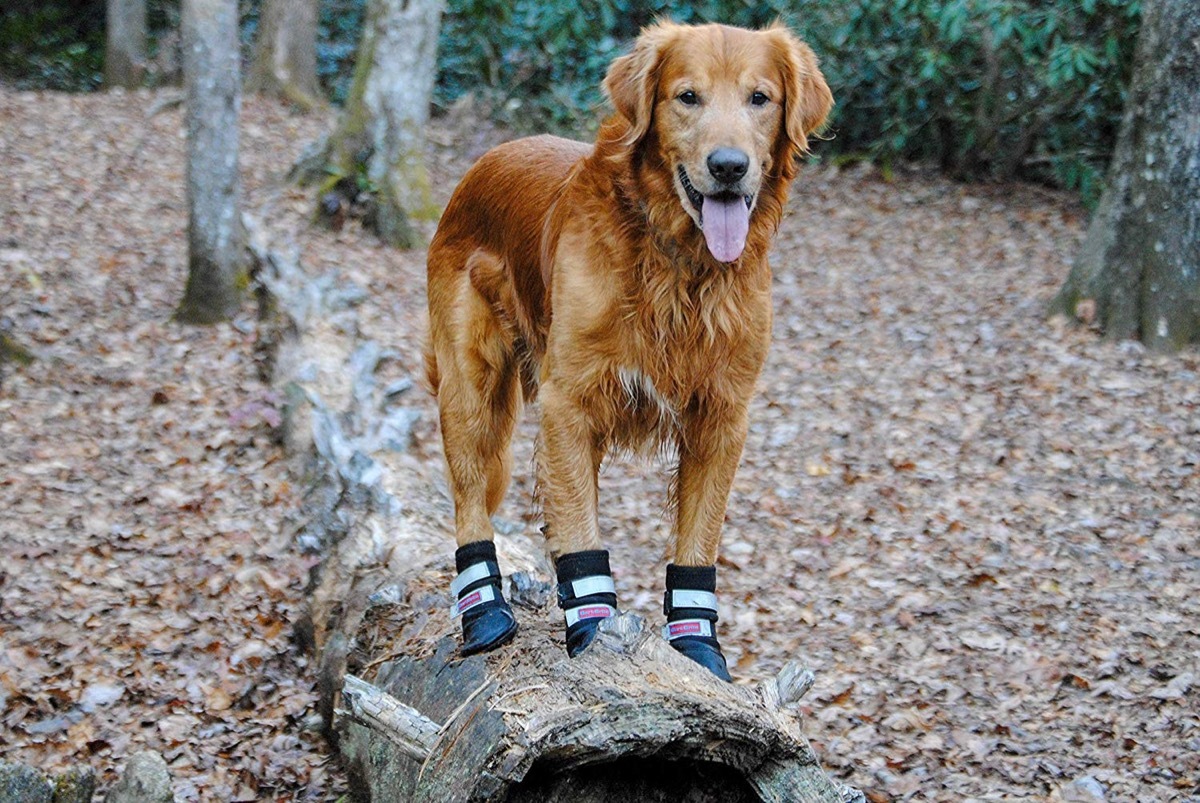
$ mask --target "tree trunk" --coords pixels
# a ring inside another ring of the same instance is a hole
[[[1145,3],[1132,83],[1118,142],[1109,170],[1107,186],[1070,275],[1053,304],[1053,310],[1099,324],[1109,338],[1139,338],[1155,351],[1170,351],[1200,341],[1200,0],[1151,0]]]
[[[411,223],[411,217],[432,217],[435,213],[424,162],[425,133],[435,76],[437,40],[444,0],[370,0],[349,97],[337,130],[328,140],[321,166],[334,174],[334,180],[356,192],[362,178],[374,196],[369,222],[383,241],[401,248],[417,247],[419,238]]]
[[[737,803],[762,800],[833,803],[864,800],[861,795],[828,779],[802,734],[794,705],[812,684],[812,673],[792,663],[777,677],[755,686],[727,684],[677,653],[636,616],[624,615],[603,623],[596,641],[580,658],[568,659],[562,644],[562,614],[552,602],[551,569],[538,535],[514,524],[498,523],[497,554],[521,629],[512,643],[487,655],[458,658],[458,622],[449,615],[453,572],[452,502],[422,457],[404,452],[415,411],[396,406],[412,382],[380,382],[375,371],[396,361],[372,341],[362,341],[353,296],[322,280],[308,281],[295,264],[262,247],[256,234],[251,240],[264,268],[259,275],[287,318],[276,321],[275,381],[285,399],[285,443],[292,454],[316,458],[297,468],[310,483],[300,543],[327,553],[310,586],[310,619],[299,635],[317,651],[322,712],[349,772],[356,799],[382,801],[479,801],[605,803],[612,801]]]
[[[247,91],[277,95],[307,110],[323,105],[322,94],[317,77],[316,48],[318,13],[318,0],[265,0],[262,6],[254,59],[247,78]]]
[[[104,74],[104,86],[134,88],[141,85],[144,78],[146,66],[147,13],[146,0],[107,0],[106,23],[106,44]]]
[[[184,0],[182,23],[186,100],[189,272],[184,297],[177,312],[177,319],[189,323],[211,323],[230,318],[238,309],[243,289],[247,286],[245,236],[239,216],[238,123],[240,107],[239,82],[238,16],[236,0]]]

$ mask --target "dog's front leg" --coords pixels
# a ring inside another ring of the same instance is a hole
[[[540,391],[542,409],[541,422],[541,446],[538,457],[538,486],[546,524],[547,548],[556,559],[562,554],[601,548],[597,519],[597,473],[599,465],[598,447],[581,404],[564,393],[556,381],[545,382]]]
[[[592,643],[600,620],[616,614],[616,599],[607,552],[601,548],[597,518],[597,474],[604,451],[590,424],[582,403],[568,395],[551,379],[542,385],[542,441],[539,453],[539,486],[549,550],[555,559],[560,607],[564,609],[567,653],[573,657]]]
[[[677,517],[675,523],[675,564],[683,566],[712,566],[716,562],[727,501],[748,431],[747,404],[724,402],[711,403],[699,402],[687,411],[679,442],[679,467],[674,488]]]
[[[716,562],[728,496],[749,428],[745,403],[698,403],[688,409],[679,441],[680,462],[673,490],[677,514],[675,525],[675,561],[667,567],[664,613],[667,617],[665,636],[674,648],[726,681],[731,680],[717,637]]]

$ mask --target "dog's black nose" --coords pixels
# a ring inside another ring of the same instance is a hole
[[[740,180],[746,175],[749,165],[749,156],[736,148],[721,147],[713,151],[707,158],[707,166],[712,177],[723,184],[732,184]]]

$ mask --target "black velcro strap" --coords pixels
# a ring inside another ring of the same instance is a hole
[[[452,593],[460,600],[484,586],[491,585],[499,592],[502,579],[497,560],[494,543],[489,541],[480,541],[471,543],[457,549],[455,555],[455,561],[458,574],[451,586]]]
[[[705,597],[709,594],[715,594],[716,582],[716,566],[680,566],[668,563],[666,577],[666,590],[664,596],[663,611],[669,622],[687,619],[700,619],[715,623],[718,619],[717,611],[711,603],[696,607],[675,607],[673,591],[684,591],[707,592],[696,597]]]
[[[716,592],[716,566],[682,566],[668,563],[666,574],[666,585],[668,589],[687,589],[712,592]]]
[[[456,572],[460,573],[471,565],[485,561],[497,562],[497,555],[494,542],[485,540],[472,542],[457,548],[455,554]]]
[[[604,550],[586,550],[560,556],[555,564],[558,581],[558,603],[560,608],[564,609],[590,605],[616,605],[615,591],[607,588],[588,592],[588,586],[594,588],[599,585],[605,585],[602,581],[606,578],[611,580],[608,551]],[[580,586],[584,593],[576,594],[575,581],[580,581]]]

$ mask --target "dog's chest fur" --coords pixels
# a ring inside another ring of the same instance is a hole
[[[624,346],[620,359],[612,364],[610,380],[597,390],[609,397],[614,431],[625,433],[619,445],[635,449],[664,446],[673,441],[692,409],[708,400],[737,397],[745,392],[737,357],[745,353],[747,342],[766,338],[761,321],[746,312],[759,306],[748,299],[756,277],[731,270],[693,277],[665,261],[649,265],[643,262],[637,275],[630,277],[621,315]]]

